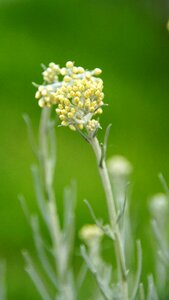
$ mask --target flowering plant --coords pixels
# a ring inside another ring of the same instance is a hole
[[[50,63],[48,67],[43,66],[44,70],[42,74],[44,81],[42,85],[36,85],[38,89],[35,96],[42,111],[39,133],[39,146],[34,139],[30,119],[25,116],[31,143],[37,158],[37,165],[32,168],[36,194],[40,212],[49,234],[50,242],[46,242],[40,231],[39,220],[37,216],[30,217],[23,196],[21,200],[22,204],[32,228],[36,247],[41,266],[45,274],[46,282],[42,279],[35,266],[29,253],[25,252],[26,269],[38,290],[43,300],[72,300],[81,299],[81,292],[88,269],[96,281],[97,287],[92,288],[92,299],[103,300],[153,300],[158,299],[152,275],[148,276],[148,290],[146,295],[141,279],[142,263],[142,251],[140,241],[133,242],[133,237],[129,209],[129,201],[126,196],[126,187],[133,167],[125,158],[118,156],[111,158],[106,164],[106,149],[110,125],[106,128],[104,142],[100,143],[97,138],[97,131],[101,126],[98,117],[102,112],[104,104],[103,81],[98,76],[102,73],[99,68],[89,71],[75,65],[69,60],[63,68],[54,63]],[[109,219],[108,225],[98,220],[91,205],[85,201],[94,221],[94,225],[85,225],[80,231],[79,235],[86,245],[82,245],[80,251],[85,263],[76,276],[72,263],[72,256],[74,248],[75,222],[75,206],[76,200],[75,186],[65,189],[64,222],[62,227],[58,211],[54,188],[54,179],[56,158],[55,145],[55,123],[51,119],[51,111],[54,107],[60,122],[60,126],[65,126],[79,133],[91,146],[94,152],[101,180],[105,194]],[[117,265],[112,270],[112,266],[103,260],[101,251],[105,235],[112,241]],[[137,252],[137,268],[134,260],[135,248]]]

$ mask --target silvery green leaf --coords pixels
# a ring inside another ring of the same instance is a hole
[[[131,300],[135,300],[138,292],[140,281],[141,274],[142,268],[142,250],[140,241],[138,239],[137,244],[137,271],[135,281],[133,285],[133,289],[131,297]]]
[[[26,264],[25,269],[27,273],[28,273],[34,284],[42,299],[45,300],[52,300],[52,299],[47,290],[42,280],[39,275],[34,266],[31,258],[29,254],[25,251],[24,250],[23,254],[25,261]]]
[[[41,180],[40,181],[40,176],[38,168],[36,165],[33,165],[31,169],[32,171],[32,175],[34,184],[34,188],[35,190],[37,203],[42,216],[44,220],[47,225],[48,226],[49,226],[49,222],[48,217],[49,219],[47,212],[46,199],[45,201],[44,193]]]
[[[148,278],[148,291],[147,300],[159,300],[157,293],[156,288],[154,284],[154,280],[152,275],[149,275]]]
[[[37,216],[32,216],[31,219],[31,223],[34,239],[35,244],[38,256],[39,259],[44,270],[48,277],[51,281],[57,290],[58,288],[59,290],[59,284],[57,280],[56,274],[50,264],[47,256],[45,250],[44,246],[44,242],[40,233],[39,223],[38,220]]]

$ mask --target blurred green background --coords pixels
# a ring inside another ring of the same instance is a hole
[[[67,60],[74,60],[76,64],[89,69],[100,67],[103,71],[105,101],[109,104],[101,118],[103,128],[112,123],[108,149],[108,156],[115,154],[122,154],[130,160],[134,168],[132,188],[132,219],[134,223],[136,237],[142,239],[144,255],[144,274],[151,272],[152,268],[151,244],[149,242],[149,227],[148,198],[154,193],[163,191],[157,173],[162,172],[169,181],[169,38],[169,34],[166,29],[166,25],[169,14],[169,4],[167,0],[128,1],[124,0],[73,0],[67,1],[51,0],[47,1],[37,0],[0,0],[0,97],[1,101],[0,118],[0,127],[1,139],[0,156],[1,160],[0,175],[1,186],[0,193],[0,257],[5,259],[7,263],[7,273],[8,299],[40,299],[34,287],[24,270],[24,264],[21,253],[22,249],[26,248],[33,252],[33,244],[30,229],[25,219],[17,197],[18,193],[24,193],[31,211],[36,211],[36,207],[31,175],[30,166],[34,159],[28,141],[25,126],[21,115],[25,112],[29,114],[37,131],[40,114],[40,110],[34,97],[35,89],[30,82],[42,83],[40,63],[48,64],[51,60],[63,66]],[[56,179],[56,191],[61,214],[63,189],[72,179],[76,179],[78,186],[77,228],[87,222],[92,222],[89,212],[83,202],[84,197],[88,199],[94,208],[98,217],[107,218],[104,196],[97,171],[94,156],[89,146],[75,133],[65,128],[57,128],[58,161]],[[103,139],[103,131],[98,135]]]

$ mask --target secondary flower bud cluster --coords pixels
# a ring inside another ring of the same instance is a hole
[[[103,233],[101,229],[96,225],[94,224],[86,224],[88,225],[84,225],[81,229],[79,235],[81,239],[88,243],[88,241],[102,238],[103,237]]]
[[[58,81],[58,77],[60,74],[60,69],[59,65],[57,65],[54,63],[50,63],[48,68],[42,73],[43,75],[44,80],[49,83],[54,83],[52,82]]]
[[[99,122],[93,118],[94,116],[102,113],[103,100],[104,96],[103,91],[103,81],[99,78],[95,76],[101,75],[101,71],[98,67],[92,71],[87,71],[83,68],[74,66],[74,62],[68,61],[65,67],[61,69],[58,64],[50,63],[48,68],[43,72],[44,84],[39,86],[35,96],[38,100],[39,106],[44,107],[50,107],[53,105],[57,105],[56,112],[59,117],[61,121],[61,126],[69,126],[70,129],[75,130],[83,130],[84,128],[89,132],[93,132],[97,130],[100,126]]]

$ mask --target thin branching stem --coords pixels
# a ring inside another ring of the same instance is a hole
[[[31,147],[34,154],[37,159],[39,159],[39,155],[37,146],[34,135],[33,130],[32,123],[30,118],[29,115],[25,114],[23,114],[23,118],[27,128],[28,136]]]
[[[45,300],[52,300],[52,299],[47,290],[42,280],[34,266],[33,262],[29,254],[25,251],[24,250],[23,255],[25,259],[26,265],[25,269],[27,273],[28,273],[34,284],[42,299]]]
[[[132,292],[131,300],[134,300],[136,297],[139,287],[141,273],[142,267],[142,250],[140,241],[138,239],[137,244],[137,270],[135,282],[133,289],[133,294]]]
[[[102,150],[99,143],[97,137],[90,139],[90,142],[93,149],[96,157],[100,175],[105,193],[107,202],[108,211],[110,224],[114,233],[115,237],[114,243],[117,263],[119,274],[119,278],[122,287],[124,300],[128,300],[129,298],[128,293],[127,272],[124,252],[122,244],[122,240],[118,223],[116,222],[117,220],[117,215],[115,203],[113,196],[111,185],[104,157],[102,157]],[[102,164],[100,164],[100,159],[102,159]]]
[[[56,278],[56,275],[51,266],[46,255],[44,242],[41,235],[39,225],[39,221],[37,216],[36,215],[31,217],[31,225],[35,244],[39,259],[44,270],[48,277],[55,287],[57,291],[59,289],[59,285]]]
[[[103,283],[96,270],[94,265],[92,263],[87,254],[86,250],[84,246],[81,246],[81,253],[84,260],[90,271],[94,277],[102,295],[104,299],[105,300],[110,300],[110,297],[108,292]]]
[[[52,240],[53,248],[53,253],[55,260],[56,269],[58,276],[62,276],[61,273],[61,264],[59,250],[60,248],[61,234],[59,218],[57,211],[57,209],[53,187],[53,178],[54,173],[53,171],[55,166],[54,161],[51,157],[51,151],[55,151],[50,149],[51,144],[49,138],[49,123],[51,110],[48,108],[43,108],[41,117],[39,133],[40,160],[41,169],[42,173],[42,180],[44,188],[45,195],[47,199],[48,210],[50,222],[50,226],[49,227]],[[54,157],[54,152],[53,154]]]

